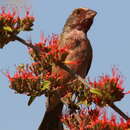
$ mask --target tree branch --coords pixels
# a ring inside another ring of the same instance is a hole
[[[12,32],[11,34],[14,40],[16,40],[28,47],[33,49],[38,52],[39,50],[39,48],[33,45],[33,44],[26,41],[18,36],[13,34]]]
[[[112,103],[113,104],[108,104],[109,106],[110,107],[119,114],[120,114],[121,118],[122,117],[127,121],[129,119],[130,119],[127,115],[120,110],[116,105]]]
[[[84,80],[86,79],[84,79],[74,71],[68,67],[63,63],[60,62],[56,62],[58,63],[54,63],[57,65],[68,72],[73,76],[83,83],[83,84],[89,88],[92,87]],[[34,49],[34,51],[38,54],[39,51],[40,53],[40,49],[32,44],[30,43],[29,43],[23,39],[18,36],[17,36],[13,34],[11,34],[14,39],[15,40],[16,40],[25,45],[28,47],[29,47],[33,49]],[[120,110],[116,105],[112,103],[113,104],[109,103],[108,102],[109,107],[110,107],[122,117],[127,121],[129,119],[130,119],[127,115]]]

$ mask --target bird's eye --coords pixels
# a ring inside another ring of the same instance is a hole
[[[80,9],[79,11],[78,9],[76,13],[79,15],[81,13]]]

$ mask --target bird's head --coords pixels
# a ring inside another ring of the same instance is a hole
[[[91,10],[87,8],[76,8],[68,18],[65,25],[64,30],[67,26],[71,29],[76,29],[81,30],[85,32],[87,32],[91,26],[93,22],[93,20],[96,14],[97,14],[96,11]]]

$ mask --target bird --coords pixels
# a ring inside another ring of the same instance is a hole
[[[64,58],[65,59],[62,59],[64,63],[66,63],[65,65],[74,71],[83,78],[88,74],[92,61],[93,54],[92,47],[88,38],[87,37],[87,33],[91,26],[93,22],[95,15],[96,17],[97,12],[88,8],[77,8],[75,9],[74,9],[68,18],[63,28],[63,30],[61,34],[59,39],[58,46],[59,49],[64,47],[69,46],[68,53]],[[63,104],[59,97],[54,96],[50,96],[47,100],[48,104],[42,121],[38,129],[39,130],[63,130],[63,125],[61,122],[59,117],[61,117],[62,116]],[[58,66],[54,66],[56,67],[52,68],[52,73],[54,72],[58,73],[62,73],[64,83],[68,82],[74,78],[71,74],[62,68]],[[76,62],[74,61],[78,61],[78,64],[67,64],[69,62]]]

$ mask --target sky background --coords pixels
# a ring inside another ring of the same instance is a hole
[[[51,35],[53,33],[59,34],[62,30],[64,24],[68,16],[74,8],[83,7],[87,7],[97,11],[97,15],[95,18],[94,23],[91,29],[88,34],[90,40],[93,48],[94,55],[91,69],[89,73],[89,77],[93,79],[104,73],[110,73],[112,66],[114,65],[118,67],[124,77],[124,86],[126,89],[126,91],[130,90],[130,59],[129,61],[130,53],[130,14],[129,16],[130,8],[130,0],[113,0],[53,0],[0,0],[0,6],[4,5],[16,6],[22,9],[29,7],[33,15],[36,19],[34,26],[34,30],[30,33],[23,32],[19,35],[25,39],[30,39],[30,36],[33,42],[38,42],[40,38],[40,33],[43,32],[45,36]],[[28,97],[23,95],[14,94],[14,91],[8,88],[9,83],[6,77],[1,73],[0,74],[0,130],[36,130],[41,122],[45,109],[45,100],[43,96],[37,98],[33,104],[29,108],[27,105]],[[30,61],[27,51],[26,47],[21,44],[17,42],[12,42],[0,50],[0,70],[9,70],[14,73],[15,65],[23,63],[29,63]],[[129,113],[130,104],[129,99],[130,99],[130,95],[126,95],[126,97],[121,101],[116,103],[117,106],[122,109],[125,113]]]

